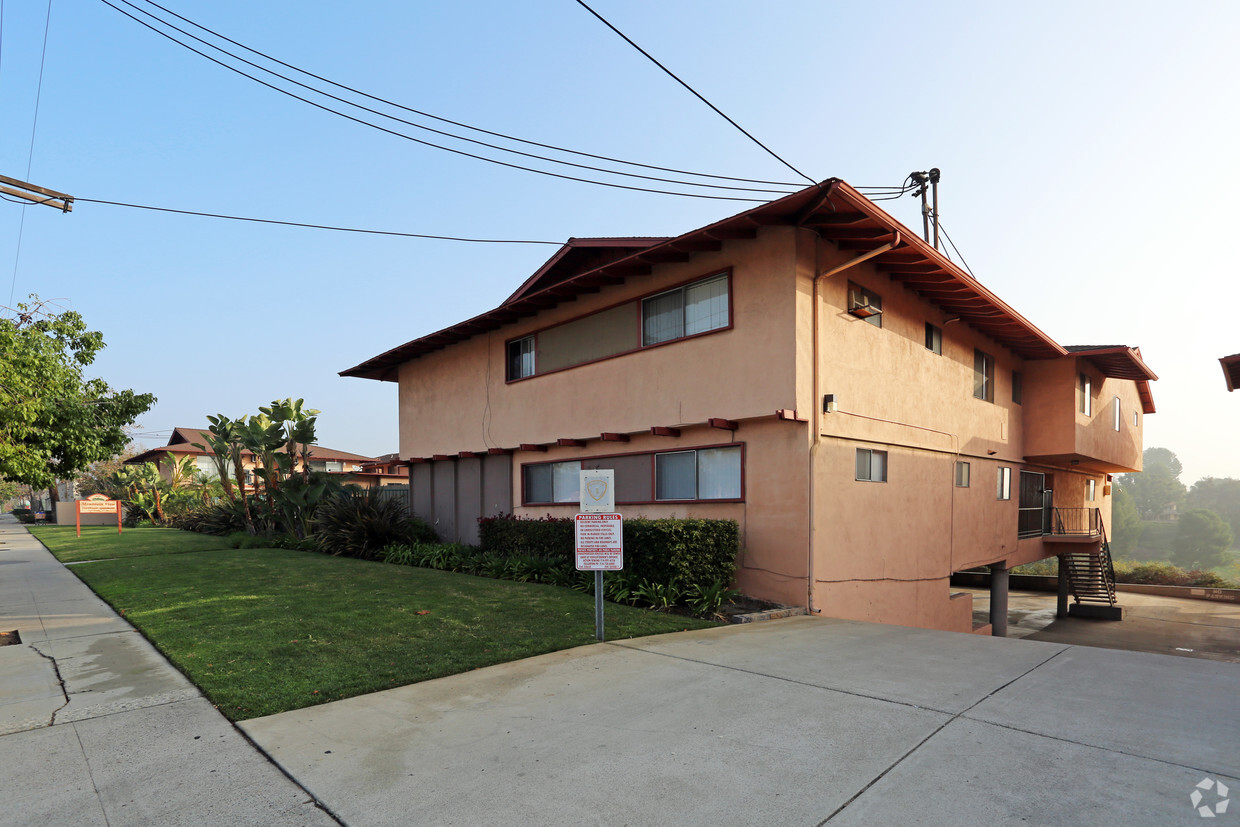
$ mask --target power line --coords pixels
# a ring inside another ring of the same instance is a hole
[[[355,233],[475,243],[502,244],[534,244],[562,246],[563,242],[555,241],[502,239],[487,239],[366,229],[240,216],[136,204],[91,198],[76,197],[74,201],[178,214],[268,224]]]
[[[434,134],[503,152],[556,164],[608,174],[681,185],[726,190],[774,194],[787,194],[787,190],[777,190],[695,182],[614,170],[552,158],[546,156],[505,147],[416,123],[346,99],[267,68],[207,41],[138,7],[128,0],[119,0],[125,5],[161,24],[207,47],[255,69],[307,90],[343,104],[383,118]],[[161,31],[162,35],[176,43],[204,55],[171,35]]]
[[[26,178],[29,179],[32,166],[33,155],[41,97],[41,90],[44,70],[52,4],[52,0],[48,0],[40,65],[37,85],[36,100],[30,140]],[[13,299],[19,267],[21,249],[24,232],[24,221],[26,213],[24,209],[20,214],[19,225],[9,300],[9,304],[13,304]]]
[[[939,229],[955,251],[961,262],[970,275],[976,279],[977,278],[954,243],[940,222],[938,226]]]
[[[594,10],[582,0],[576,0],[576,2],[661,69],[714,111],[726,120],[743,134],[791,170],[807,180],[813,185],[817,185],[817,181],[799,170],[777,154],[742,127],[689,85]]]
[[[504,161],[423,140],[326,106],[261,79],[201,51],[125,11],[108,0],[99,0],[118,12],[154,32],[224,68],[228,69],[261,85],[314,107],[376,130],[429,147],[505,167],[562,179],[627,190],[707,199],[764,203],[769,199],[664,190],[602,181],[554,172]],[[318,94],[338,100],[348,105],[394,120],[433,132],[437,131],[341,99],[320,90],[314,89]],[[679,185],[731,189],[745,189],[740,188],[680,181],[670,181]],[[506,149],[499,149],[551,162],[574,166],[580,165]],[[631,173],[600,169],[606,174],[635,178],[651,178]],[[306,86],[274,72],[255,67],[299,85]],[[781,190],[757,190],[763,192],[782,195],[787,193]],[[248,62],[216,47],[212,47],[243,62]],[[451,136],[474,143],[482,143],[471,139]],[[163,24],[182,32],[170,24]],[[153,19],[160,19],[148,14]]]
[[[764,184],[787,187],[798,187],[794,183],[709,174],[648,164],[565,148],[555,145],[521,138],[471,125],[410,107],[360,90],[306,70],[248,46],[185,17],[151,0],[142,1],[198,29],[248,52],[307,76],[374,101],[437,121],[490,136],[551,150],[636,167],[693,176],[746,183]],[[172,28],[178,28],[143,9],[142,13]],[[249,62],[211,44],[206,44],[239,60]],[[200,42],[207,43],[184,30],[176,29]],[[137,9],[130,1],[121,0],[131,7]]]

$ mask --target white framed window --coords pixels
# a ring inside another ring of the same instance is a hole
[[[1138,427],[1139,423],[1138,413],[1134,410],[1132,414],[1132,420],[1134,428]]]
[[[724,274],[704,279],[642,300],[642,347],[653,345],[727,327],[730,323],[728,275]]]
[[[970,488],[970,463],[966,461],[957,461],[955,465],[955,487]]]
[[[925,348],[936,354],[942,355],[942,329],[928,322],[925,325]]]
[[[536,366],[535,359],[535,339],[533,335],[510,341],[507,345],[507,379],[511,380],[523,378],[534,375]]]
[[[580,460],[548,463],[528,464],[523,467],[524,477],[524,491],[523,502],[528,503],[572,503],[580,501],[579,485],[581,465]]]
[[[1122,417],[1121,412],[1121,399],[1117,395],[1114,399],[1113,422],[1113,427],[1116,432],[1121,430]]]
[[[1011,500],[1011,467],[999,467],[998,472],[997,500]]]
[[[208,479],[218,479],[218,469],[212,458],[207,456],[200,456],[195,458],[195,465],[198,472]]]
[[[1086,483],[1086,499],[1091,502],[1096,500],[1096,480],[1090,478]]]
[[[856,453],[856,480],[861,481],[887,482],[887,465],[888,455],[886,451],[862,448],[857,448]]]
[[[729,446],[718,448],[706,448],[655,454],[655,501],[682,500],[728,500],[741,498],[742,484],[742,455],[740,446]]]
[[[1092,416],[1092,385],[1090,377],[1084,373],[1080,373],[1078,380],[1079,412],[1087,416]]]

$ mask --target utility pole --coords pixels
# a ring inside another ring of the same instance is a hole
[[[921,197],[923,225],[923,238],[927,243],[931,242],[931,232],[930,225],[932,219],[934,224],[933,235],[933,245],[935,249],[939,249],[939,222],[938,185],[940,178],[940,169],[933,168],[928,171],[915,171],[909,176],[919,188],[913,195]],[[927,195],[932,191],[932,204]]]
[[[65,213],[72,211],[74,198],[72,196],[5,176],[0,175],[0,193],[19,198],[38,204],[44,204],[60,209]]]

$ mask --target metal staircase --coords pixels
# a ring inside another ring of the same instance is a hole
[[[1059,555],[1059,564],[1064,570],[1072,596],[1077,604],[1094,604],[1115,607],[1117,603],[1114,570],[1104,526],[1100,520],[1096,523],[1100,544],[1096,551],[1092,549],[1066,552]],[[1063,533],[1061,523],[1057,528]]]

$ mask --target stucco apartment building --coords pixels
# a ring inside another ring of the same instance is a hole
[[[570,516],[576,511],[578,469],[614,468],[618,508],[625,516],[734,518],[743,530],[738,585],[745,593],[830,616],[961,631],[973,630],[971,596],[950,592],[951,573],[980,565],[1008,567],[1083,548],[1097,550],[1110,516],[1111,474],[1141,470],[1143,416],[1155,412],[1149,384],[1155,378],[1136,350],[1125,346],[1064,347],[1056,343],[973,278],[842,180],[832,180],[673,238],[572,239],[496,309],[375,356],[341,375],[399,382],[400,456],[410,462],[411,503],[447,539],[473,541],[479,515]],[[1084,538],[1056,536],[1065,527],[1084,526]]]

